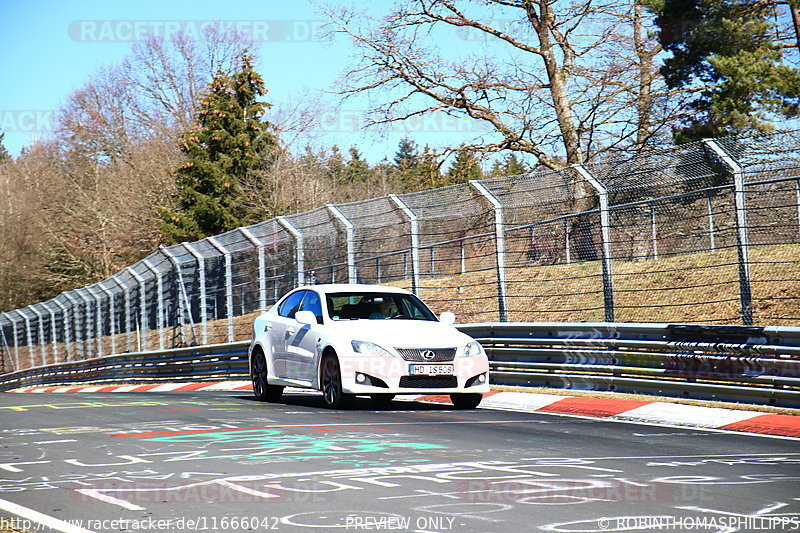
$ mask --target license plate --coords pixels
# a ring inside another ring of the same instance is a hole
[[[413,364],[409,366],[409,375],[452,375],[454,372],[454,367],[452,364],[434,365],[417,365]]]

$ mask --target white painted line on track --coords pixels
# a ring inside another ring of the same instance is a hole
[[[620,420],[639,421],[655,423],[672,423],[678,419],[688,426],[702,428],[717,428],[759,416],[761,413],[750,411],[737,410],[661,402],[656,402],[635,408],[613,416],[614,419]]]
[[[547,406],[564,399],[564,396],[552,395],[536,393],[510,392],[503,392],[483,399],[479,407],[486,408],[505,407],[513,409],[522,409],[528,411],[534,411]]]
[[[93,531],[74,525],[62,520],[39,512],[0,498],[0,509],[26,519],[43,525],[51,529],[65,533],[94,533]]]
[[[116,390],[115,388],[114,392],[128,392],[141,386],[142,385],[125,385],[123,386],[119,386]]]
[[[210,384],[209,386],[203,388],[202,390],[207,391],[215,391],[219,390],[224,391],[234,389],[238,387],[250,384],[250,381],[232,381],[228,382],[222,382]]]

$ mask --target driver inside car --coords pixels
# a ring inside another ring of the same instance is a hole
[[[370,319],[386,319],[391,318],[394,314],[390,308],[390,304],[388,299],[380,299],[382,300],[376,301],[377,305],[377,310],[373,311],[369,316]]]

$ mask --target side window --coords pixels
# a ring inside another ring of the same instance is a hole
[[[282,302],[278,309],[278,314],[283,317],[294,318],[295,313],[299,310],[302,301],[307,291],[298,291],[289,296],[287,299]]]
[[[321,299],[315,291],[306,291],[306,295],[302,303],[301,310],[307,310],[313,312],[316,317],[318,325],[323,323]]]

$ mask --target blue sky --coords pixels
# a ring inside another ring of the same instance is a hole
[[[91,0],[43,0],[28,2],[17,0],[0,0],[0,73],[0,130],[5,132],[4,145],[13,155],[39,137],[46,136],[53,119],[52,111],[60,107],[70,93],[81,87],[100,67],[117,63],[130,51],[131,43],[124,40],[132,33],[132,21],[148,21],[139,28],[168,21],[185,24],[189,21],[226,20],[241,21],[250,32],[264,31],[263,21],[284,21],[277,27],[289,29],[282,32],[294,40],[262,41],[257,44],[258,68],[270,90],[266,99],[278,107],[291,105],[300,95],[329,90],[339,74],[351,63],[353,51],[347,42],[341,39],[333,43],[319,39],[303,39],[310,31],[324,21],[324,17],[309,0],[286,2],[275,0],[250,1],[236,0],[139,0],[122,2]],[[341,124],[324,128],[314,139],[319,146],[338,144],[345,149],[353,144],[373,162],[393,154],[399,141],[407,132],[399,131],[378,135],[374,131],[365,133],[351,124],[356,116],[345,113],[335,117]],[[450,145],[460,143],[459,124],[445,127],[448,133],[438,132],[436,126],[426,128],[411,124],[411,137],[421,144]],[[369,5],[374,13],[385,13],[392,3],[382,0],[372,0]],[[103,28],[115,32],[111,39],[104,39]],[[105,26],[93,26],[87,21],[105,21]],[[327,100],[334,102],[337,97],[330,95]],[[358,101],[349,108],[359,109]]]

